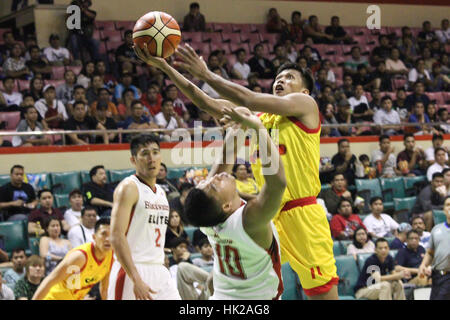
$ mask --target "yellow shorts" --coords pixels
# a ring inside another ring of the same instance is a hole
[[[322,294],[328,292],[333,286],[338,284],[338,279],[333,252],[333,243],[329,226],[325,212],[319,204],[311,204],[303,206],[296,206],[290,209],[280,212],[273,220],[280,238],[281,255],[282,263],[289,262],[294,271],[298,274],[301,284],[306,295],[311,296]]]

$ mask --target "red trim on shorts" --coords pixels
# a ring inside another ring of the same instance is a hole
[[[309,296],[314,296],[326,293],[327,292],[335,285],[338,285],[338,280],[340,279],[337,277],[333,277],[328,283],[324,284],[324,285],[309,289],[303,289],[306,295]]]
[[[117,275],[115,290],[115,300],[122,300],[123,295],[123,291],[126,273],[123,268],[124,267],[121,267]]]
[[[91,249],[92,255],[94,259],[97,264],[98,265],[100,266],[102,262],[103,262],[105,258],[101,260],[98,260],[98,259],[95,254],[95,248],[93,243],[91,241]]]
[[[287,211],[294,208],[299,207],[315,204],[317,203],[316,198],[317,197],[311,196],[313,197],[309,197],[301,198],[297,199],[286,202],[281,211]]]
[[[279,284],[278,286],[277,295],[271,300],[278,300],[284,290],[284,286],[281,274],[281,260],[276,239],[273,236],[273,240],[272,245],[267,251],[271,258],[273,266],[273,268],[277,275],[279,280]]]
[[[84,270],[88,262],[88,256],[87,252],[81,249],[78,249],[76,250],[80,251],[85,255],[86,261],[82,268],[81,267],[80,273]]]
[[[142,179],[136,174],[135,173],[136,178],[142,183],[150,188],[153,192],[154,193],[156,194],[157,190],[156,186],[153,187],[151,186]]]
[[[298,119],[295,117],[291,116],[286,118],[288,118],[288,119],[305,132],[311,134],[313,134],[318,133],[321,127],[320,119],[319,118],[319,123],[317,128],[313,129],[307,127]]]
[[[133,218],[136,206],[135,204],[132,208],[132,211],[131,212],[129,221],[125,235],[126,237],[129,230],[132,220],[132,218]]]
[[[261,112],[256,115],[259,117],[261,117],[264,113],[265,112]]]

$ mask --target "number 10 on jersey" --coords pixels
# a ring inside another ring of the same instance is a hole
[[[216,244],[216,251],[218,258],[219,265],[221,273],[229,276],[230,275],[243,279],[247,278],[246,277],[243,271],[240,261],[240,257],[239,253],[237,249],[228,245],[222,246],[220,244]]]

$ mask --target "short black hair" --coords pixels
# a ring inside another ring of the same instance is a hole
[[[75,195],[78,195],[83,196],[83,195],[80,189],[76,188],[78,189],[73,189],[69,194],[69,199]]]
[[[32,50],[35,49],[39,50],[40,52],[40,50],[39,46],[35,45],[33,45],[29,47],[28,51],[30,54]]]
[[[444,140],[442,134],[435,134],[437,133],[433,134],[432,139],[432,141],[439,140]],[[441,108],[440,110],[442,110]]]
[[[342,143],[347,142],[349,143],[349,140],[345,138],[341,138],[343,139],[338,140],[338,148]]]
[[[385,238],[382,237],[378,238],[375,242],[375,247],[379,246],[378,245],[378,243],[385,242],[389,244],[389,243]]]
[[[94,232],[95,233],[97,232],[101,225],[108,225],[109,227],[110,223],[110,218],[102,218],[98,220],[95,225]]]
[[[133,100],[131,103],[131,109],[133,109],[136,105],[140,104],[143,105],[143,103],[139,100]]]
[[[73,90],[74,92],[79,89],[83,89],[85,92],[86,89],[81,85],[75,85]],[[102,89],[103,89],[105,88],[100,88],[99,91]]]
[[[200,239],[198,243],[198,247],[201,248],[205,245],[211,245],[207,237]]]
[[[417,231],[413,229],[409,231],[408,231],[406,235],[408,239],[409,238],[410,234],[414,233],[418,235],[419,235],[418,231]]]
[[[92,177],[98,173],[96,172],[100,169],[104,169],[106,168],[102,165],[98,165],[96,166],[95,166],[89,171],[89,175],[92,182]]]
[[[98,214],[97,209],[95,207],[91,206],[85,206],[81,211],[81,216],[84,216],[85,212],[88,211],[95,211],[96,213],[97,214]]]
[[[193,184],[186,182],[185,182],[181,184],[179,189],[181,194],[182,193],[185,191],[193,189],[195,186]]]
[[[241,48],[240,48],[236,50],[235,53],[236,57],[242,52],[246,53],[245,49]]]
[[[361,154],[358,159],[359,159],[360,162],[366,161],[370,161],[370,159],[368,155],[366,154]]]
[[[11,80],[15,81],[15,79],[14,78],[10,76],[5,76],[7,77],[3,78],[2,82],[5,84],[7,80]]]
[[[440,172],[435,172],[432,176],[432,180],[436,179],[437,178],[444,178],[443,174]]]
[[[101,92],[106,91],[109,95],[110,93],[110,92],[107,88],[101,87],[103,88],[98,89],[98,94],[99,96]],[[131,91],[133,90],[129,89],[127,90]],[[80,86],[83,88],[85,87]]]
[[[332,180],[330,181],[334,181],[337,176],[342,175],[346,181],[346,179],[344,173],[335,172],[332,177]]]
[[[130,149],[132,156],[136,156],[138,152],[141,147],[151,143],[155,143],[159,146],[160,146],[159,139],[154,135],[145,134],[141,134],[132,138],[131,142],[130,143]]]
[[[52,191],[49,189],[45,188],[40,190],[39,190],[37,194],[37,198],[40,199],[42,194],[46,192],[48,192],[53,195]]]
[[[450,168],[446,168],[444,169],[443,169],[441,173],[443,174],[441,175],[444,175],[448,172],[450,171]]]
[[[161,107],[166,105],[168,102],[172,102],[172,105],[174,101],[172,100],[174,99],[166,98],[164,99],[163,99],[161,103]]]
[[[351,205],[349,206],[352,206],[352,204],[351,200],[347,198],[341,197],[338,203],[338,204],[337,208],[340,209],[342,204],[342,203],[347,202]]]
[[[24,114],[27,114],[29,110],[34,109],[37,111],[37,110],[33,104],[32,106],[28,106],[24,108]]]
[[[125,37],[129,34],[132,34],[134,32],[131,30],[126,30],[124,33],[124,37]]]
[[[134,91],[130,88],[125,89],[122,93],[122,98],[124,98],[127,93],[130,92],[133,94],[134,97]]]
[[[15,169],[19,169],[24,170],[24,167],[21,165],[14,165],[10,170],[10,174],[12,174],[14,170]]]
[[[390,96],[386,95],[381,98],[381,103],[382,103],[387,100],[391,100],[392,102],[392,98]]]
[[[197,227],[211,227],[219,224],[226,220],[226,215],[223,211],[218,202],[217,202],[212,198],[207,195],[203,190],[197,188],[193,188],[189,193],[185,200],[184,215],[189,223],[190,224]]]
[[[408,133],[403,136],[403,141],[407,141],[405,140],[410,137],[414,138],[414,135],[412,133]]]
[[[173,238],[168,244],[171,249],[173,249],[177,247],[181,244],[187,244],[185,245],[189,246],[189,242],[186,238],[180,237],[175,237],[177,238]]]
[[[381,144],[382,141],[386,139],[390,140],[389,136],[387,135],[382,135],[379,137],[379,141]]]
[[[194,2],[190,4],[190,9],[193,9],[200,8],[199,4],[196,2]]]
[[[18,253],[23,252],[26,257],[26,253],[24,248],[20,247],[19,248],[15,248],[12,250],[11,257],[15,254],[13,253]]]
[[[447,153],[444,148],[440,147],[439,147],[435,149],[434,152],[435,157],[436,155],[439,151],[444,151],[442,152]]]
[[[276,76],[285,70],[287,70],[292,69],[298,71],[300,74],[303,82],[303,86],[308,89],[310,94],[313,92],[314,84],[313,76],[312,76],[311,72],[308,68],[306,69],[301,68],[298,64],[290,62],[287,62],[280,66],[278,70]]]
[[[75,101],[73,105],[73,108],[74,110],[77,105],[83,105],[81,106],[85,107],[85,103],[83,101],[79,100],[78,100],[76,101]]]
[[[161,162],[161,167],[163,167],[164,168],[166,172],[168,172],[167,167],[164,163]]]
[[[373,197],[370,199],[370,205],[373,205],[373,203],[379,200],[381,200],[383,203],[383,199],[381,197],[377,196]]]
[[[424,218],[422,216],[416,215],[418,216],[414,216],[411,220],[411,225],[415,220],[420,219],[423,221],[421,222],[425,222]]]

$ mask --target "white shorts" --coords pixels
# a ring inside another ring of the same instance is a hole
[[[152,299],[157,300],[182,300],[177,289],[174,285],[169,271],[164,265],[148,264],[135,264],[137,270],[142,279],[152,290],[158,292],[155,294],[151,294]],[[136,300],[133,289],[133,283],[128,276],[118,261],[114,261],[110,274],[108,292],[108,300]]]

